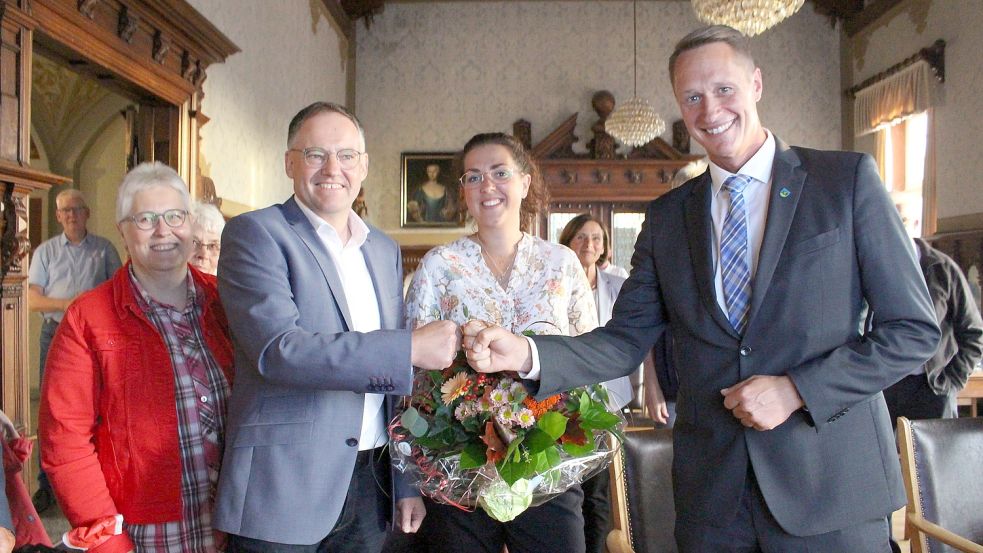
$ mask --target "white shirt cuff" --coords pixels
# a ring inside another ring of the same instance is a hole
[[[519,376],[524,379],[531,380],[540,380],[540,363],[538,355],[538,350],[533,340],[526,335],[525,338],[529,344],[530,348],[530,354],[532,366],[529,372],[524,374],[520,371]]]

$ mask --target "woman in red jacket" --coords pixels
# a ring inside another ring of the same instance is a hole
[[[218,299],[214,278],[187,265],[193,249],[190,198],[184,181],[170,168],[157,162],[141,164],[125,176],[118,193],[116,217],[130,260],[110,280],[77,298],[67,311],[50,348],[42,390],[39,427],[43,464],[60,505],[73,528],[64,538],[74,546],[100,553],[153,552],[213,552],[222,544],[211,528],[212,503],[222,453],[226,404],[232,380],[232,354],[226,319]]]

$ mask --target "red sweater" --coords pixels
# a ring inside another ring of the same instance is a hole
[[[103,518],[122,514],[126,523],[144,525],[182,519],[181,473],[173,367],[166,346],[155,326],[139,308],[129,279],[129,262],[108,281],[80,296],[67,310],[50,347],[45,368],[39,418],[42,463],[66,517],[73,527],[87,526]],[[233,357],[227,320],[218,298],[214,277],[189,268],[199,291],[205,296],[200,323],[208,348],[231,385]],[[91,552],[116,553],[134,549],[125,532],[94,548]]]

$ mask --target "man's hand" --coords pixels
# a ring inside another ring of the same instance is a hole
[[[8,529],[0,526],[0,553],[10,553],[13,551],[15,544],[15,535]]]
[[[770,430],[785,422],[792,413],[805,405],[791,379],[786,376],[769,376],[755,375],[731,387],[721,390],[724,400],[724,405],[745,426],[759,430]]]
[[[399,499],[396,504],[395,523],[400,530],[405,533],[414,533],[419,529],[426,514],[426,509],[422,499],[418,497]]]
[[[461,339],[460,328],[454,323],[450,321],[433,321],[413,331],[411,341],[411,362],[413,366],[428,370],[442,370],[452,364],[461,346]]]
[[[532,363],[529,344],[525,338],[510,332],[501,327],[477,320],[472,320],[464,325],[463,330],[464,337],[462,342],[469,363],[475,371],[486,373],[491,373],[505,371],[517,371],[524,374],[529,372],[532,368]]]

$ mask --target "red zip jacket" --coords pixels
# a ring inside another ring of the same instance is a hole
[[[39,423],[42,463],[66,517],[73,527],[86,527],[103,518],[122,514],[126,523],[144,525],[182,519],[181,474],[173,368],[165,343],[154,325],[139,308],[129,279],[129,262],[108,281],[78,297],[68,308],[49,349],[42,388]],[[207,346],[231,385],[233,357],[227,320],[218,298],[215,278],[188,267],[198,289],[204,296],[201,325]],[[125,532],[89,550],[94,553],[124,553],[134,548]]]

